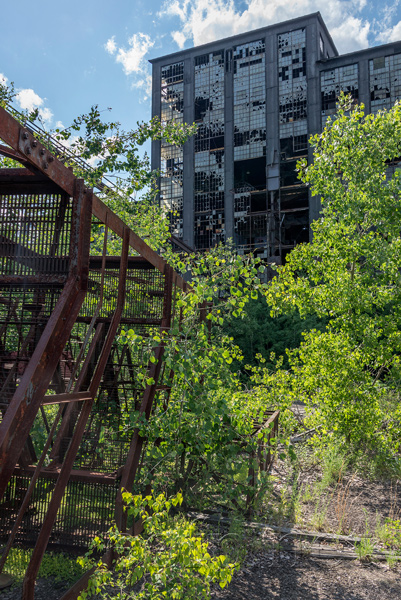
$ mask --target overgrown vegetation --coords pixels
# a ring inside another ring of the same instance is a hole
[[[171,517],[170,510],[182,503],[182,495],[178,494],[169,500],[163,495],[142,497],[125,492],[124,497],[128,515],[142,522],[144,530],[142,536],[133,536],[122,534],[114,527],[109,533],[109,546],[116,552],[113,575],[100,561],[87,589],[79,596],[80,600],[102,593],[102,598],[132,598],[152,600],[164,598],[179,600],[194,600],[210,598],[211,584],[218,583],[222,589],[231,581],[232,575],[237,565],[230,563],[228,557],[221,555],[212,557],[208,551],[208,544],[203,539],[203,535],[196,536],[196,525],[181,516]],[[92,566],[92,551],[103,552],[106,543],[97,536],[86,560],[80,560],[82,566]]]
[[[53,578],[55,582],[74,583],[78,578],[84,574],[85,570],[77,561],[75,557],[58,552],[46,552],[42,561],[39,571],[39,577],[48,578]],[[7,573],[13,576],[15,586],[21,583],[30,560],[32,552],[31,550],[16,547],[11,549],[7,559],[6,568]]]
[[[313,503],[312,525],[317,531],[325,528],[328,502],[335,502],[339,533],[349,532],[348,513],[351,509],[348,484],[338,486],[348,468],[359,468],[372,475],[399,476],[401,427],[400,397],[401,315],[401,216],[400,199],[401,183],[398,160],[401,155],[401,104],[386,112],[364,116],[363,106],[352,107],[348,98],[342,96],[336,119],[310,141],[314,149],[314,163],[298,165],[301,178],[322,201],[321,217],[312,224],[313,242],[298,245],[270,283],[262,283],[263,265],[252,257],[237,256],[230,242],[201,255],[183,257],[170,251],[166,221],[149,190],[139,199],[134,194],[155,181],[146,158],[138,159],[138,147],[149,137],[180,144],[194,131],[191,127],[163,126],[156,120],[134,132],[124,132],[118,123],[103,123],[98,107],[75,120],[71,128],[55,134],[66,140],[76,133],[72,146],[85,159],[97,158],[97,165],[88,183],[111,171],[117,175],[118,194],[109,194],[104,200],[155,249],[162,253],[174,268],[191,279],[192,291],[176,300],[183,317],[166,341],[165,364],[174,374],[174,384],[167,408],[159,405],[148,424],[138,412],[126,413],[118,425],[128,436],[136,426],[149,442],[137,487],[154,486],[154,496],[125,495],[129,513],[143,520],[146,535],[138,538],[123,536],[114,528],[109,539],[118,552],[114,578],[101,566],[83,598],[111,585],[120,598],[209,598],[211,582],[228,583],[234,567],[224,558],[212,558],[190,522],[168,515],[172,505],[182,505],[182,491],[186,507],[235,509],[243,515],[252,503],[264,517],[279,523],[299,520],[302,504]],[[293,476],[291,490],[274,495],[272,480],[260,472],[252,487],[249,466],[256,465],[255,453],[269,431],[253,436],[255,422],[262,423],[269,408],[281,410],[278,448]],[[301,452],[295,451],[290,439],[300,428],[311,431],[306,444],[313,459],[323,467],[320,484],[309,488],[298,481]],[[390,551],[400,552],[400,516],[392,516],[379,523],[375,534]],[[150,358],[161,337],[156,331],[146,338],[129,329],[121,334],[120,343],[145,348]],[[306,405],[306,420],[301,426],[290,409],[295,401]],[[362,560],[372,554],[371,534],[356,546]],[[200,319],[199,306],[208,306],[206,321]],[[99,251],[98,232],[94,231],[93,252]],[[149,382],[145,371],[139,374],[144,385]],[[101,551],[103,542],[97,539],[97,550]]]

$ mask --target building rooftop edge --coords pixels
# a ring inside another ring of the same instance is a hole
[[[332,45],[338,56],[339,54],[320,12],[318,11],[303,16],[269,25],[256,29],[235,34],[235,35],[217,39],[207,43],[180,50],[179,51],[157,57],[148,61],[152,64],[164,60],[169,60],[174,57],[177,58],[181,55],[204,50],[209,47],[213,47],[220,42],[234,40],[243,37],[248,37],[251,35],[257,35],[267,30],[271,30],[276,28],[280,28],[284,25],[294,25],[312,18],[317,18],[319,21]]]
[[[398,41],[390,42],[385,44],[381,44],[342,54],[324,59],[320,59],[316,62],[323,65],[328,64],[333,62],[356,58],[364,54],[371,54],[376,52],[381,53],[387,48],[389,49],[391,48],[396,49],[401,51],[401,40]]]

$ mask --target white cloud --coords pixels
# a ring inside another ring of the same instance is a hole
[[[147,63],[144,58],[148,51],[154,44],[154,43],[147,34],[138,33],[134,35],[128,40],[130,48],[126,50],[123,48],[119,48],[117,54],[116,61],[123,65],[124,72],[128,75],[132,73],[143,73]]]
[[[46,107],[44,108],[39,109],[39,115],[42,120],[46,123],[50,123],[52,121],[53,117],[54,116],[52,112],[49,108]]]
[[[338,39],[333,33],[333,39],[340,52],[347,52],[368,46],[367,37],[370,31],[370,24],[359,14],[366,5],[366,0],[327,0],[322,7],[322,0],[301,0],[291,3],[286,0],[270,0],[267,6],[266,0],[246,0],[246,7],[242,10],[238,10],[233,0],[167,0],[159,13],[160,18],[168,16],[179,20],[181,24],[181,29],[173,33],[173,38],[179,48],[183,48],[186,40],[198,45],[293,18],[320,11],[330,31],[338,33]]]
[[[108,40],[104,46],[105,50],[110,54],[112,55],[116,53],[117,47],[115,41],[115,35]]]
[[[370,24],[354,17],[349,16],[337,27],[333,27],[331,30],[332,37],[337,47],[341,53],[346,53],[369,47],[368,37],[370,30]]]
[[[45,123],[50,123],[53,118],[53,113],[49,108],[44,106],[45,100],[35,93],[33,89],[29,88],[19,90],[16,96],[16,100],[19,106],[23,110],[27,110],[30,112],[38,108],[39,116]]]
[[[142,90],[144,93],[142,100],[143,101],[145,101],[149,99],[151,95],[152,85],[152,78],[150,73],[147,73],[143,78],[137,79],[137,80],[133,82],[132,87],[138,89]]]
[[[17,93],[16,99],[21,109],[31,111],[42,106],[44,101],[39,95],[35,93],[33,89],[27,88],[26,89],[22,89]]]
[[[173,39],[176,43],[180,49],[183,49],[185,44],[186,38],[185,34],[181,31],[173,31],[171,35]]]
[[[386,43],[388,43],[401,40],[401,19],[397,24],[392,27],[390,27],[386,29],[378,34],[378,38],[381,42]]]
[[[149,35],[140,32],[132,35],[128,40],[129,48],[118,47],[115,41],[115,37],[110,38],[104,46],[106,51],[110,54],[115,56],[115,61],[121,64],[125,75],[133,76],[132,87],[142,90],[144,93],[143,100],[147,100],[150,96],[151,90],[151,83],[150,66],[148,62],[145,58],[150,48],[154,47],[154,41],[152,41]]]
[[[8,78],[2,73],[0,73],[0,85],[4,85],[7,84]]]

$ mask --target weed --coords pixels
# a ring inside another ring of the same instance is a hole
[[[46,552],[42,561],[39,572],[39,577],[48,578],[52,577],[57,581],[64,581],[70,583],[74,582],[86,571],[77,563],[76,558],[62,553],[50,552]],[[19,548],[12,548],[7,559],[5,569],[8,574],[12,575],[14,579],[14,583],[19,584],[22,580],[24,576],[32,554],[32,550],[27,550]]]
[[[344,487],[340,482],[336,489],[335,496],[335,512],[338,523],[337,533],[342,534],[348,534],[351,529],[350,515],[352,514],[352,506],[359,496],[350,499],[350,487],[353,481],[353,476]]]
[[[355,550],[358,557],[360,561],[365,561],[369,559],[372,555],[374,550],[374,544],[371,538],[370,533],[368,522],[368,515],[366,510],[364,510],[365,514],[365,534],[359,543],[357,541],[355,544]]]
[[[322,457],[322,478],[320,483],[322,490],[323,490],[342,479],[342,475],[346,470],[348,466],[348,460],[344,453],[335,447],[333,446],[328,446],[325,450]]]
[[[373,555],[374,547],[373,541],[367,537],[363,537],[359,543],[357,541],[355,544],[355,550],[359,560],[362,562],[367,560]]]
[[[243,520],[237,517],[232,519],[230,524],[229,531],[221,539],[221,546],[222,550],[230,559],[232,561],[241,563],[244,559],[247,553],[246,535]]]
[[[315,497],[315,493],[313,489],[312,491],[310,484],[307,484],[303,486],[302,491],[302,495],[301,499],[302,503],[308,503],[312,501]]]
[[[401,549],[401,524],[400,520],[390,519],[392,518],[386,517],[384,524],[379,521],[375,532],[377,537],[386,547],[397,550]]]
[[[325,495],[323,496],[319,496],[316,503],[314,512],[311,518],[311,524],[313,529],[319,531],[324,531],[325,527],[328,507],[329,505],[328,497]]]
[[[395,552],[390,552],[386,557],[386,561],[388,566],[391,570],[395,568],[397,564],[400,560],[400,555]]]

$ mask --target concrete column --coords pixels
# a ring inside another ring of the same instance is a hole
[[[319,31],[315,20],[306,27],[306,46],[307,68],[307,95],[308,127],[308,136],[321,132],[321,102],[320,79],[320,72],[318,68],[317,63],[320,57],[319,38]],[[309,223],[318,218],[321,208],[320,197],[312,196],[309,190]],[[308,161],[310,164],[313,160],[313,152],[309,147],[308,154]],[[310,241],[313,233],[310,229]]]
[[[359,61],[358,67],[359,87],[359,102],[365,104],[365,114],[368,114],[370,111],[370,96],[369,73],[369,60],[366,58],[364,58]]]
[[[184,144],[183,151],[183,241],[191,247],[194,247],[194,135]],[[184,122],[190,124],[194,122],[194,71],[193,60],[192,57],[184,60]]]
[[[160,118],[161,112],[161,68],[159,64],[155,65],[152,65],[152,118],[156,116]],[[151,170],[160,170],[161,164],[161,141],[151,141]],[[158,190],[160,187],[160,178],[158,178],[156,184]],[[158,194],[157,198],[160,202],[159,194]]]
[[[234,239],[234,197],[233,193],[234,183],[234,109],[233,86],[233,67],[232,50],[226,50],[224,93],[225,134],[224,139],[224,151],[225,187],[225,224],[226,240],[230,238]]]

